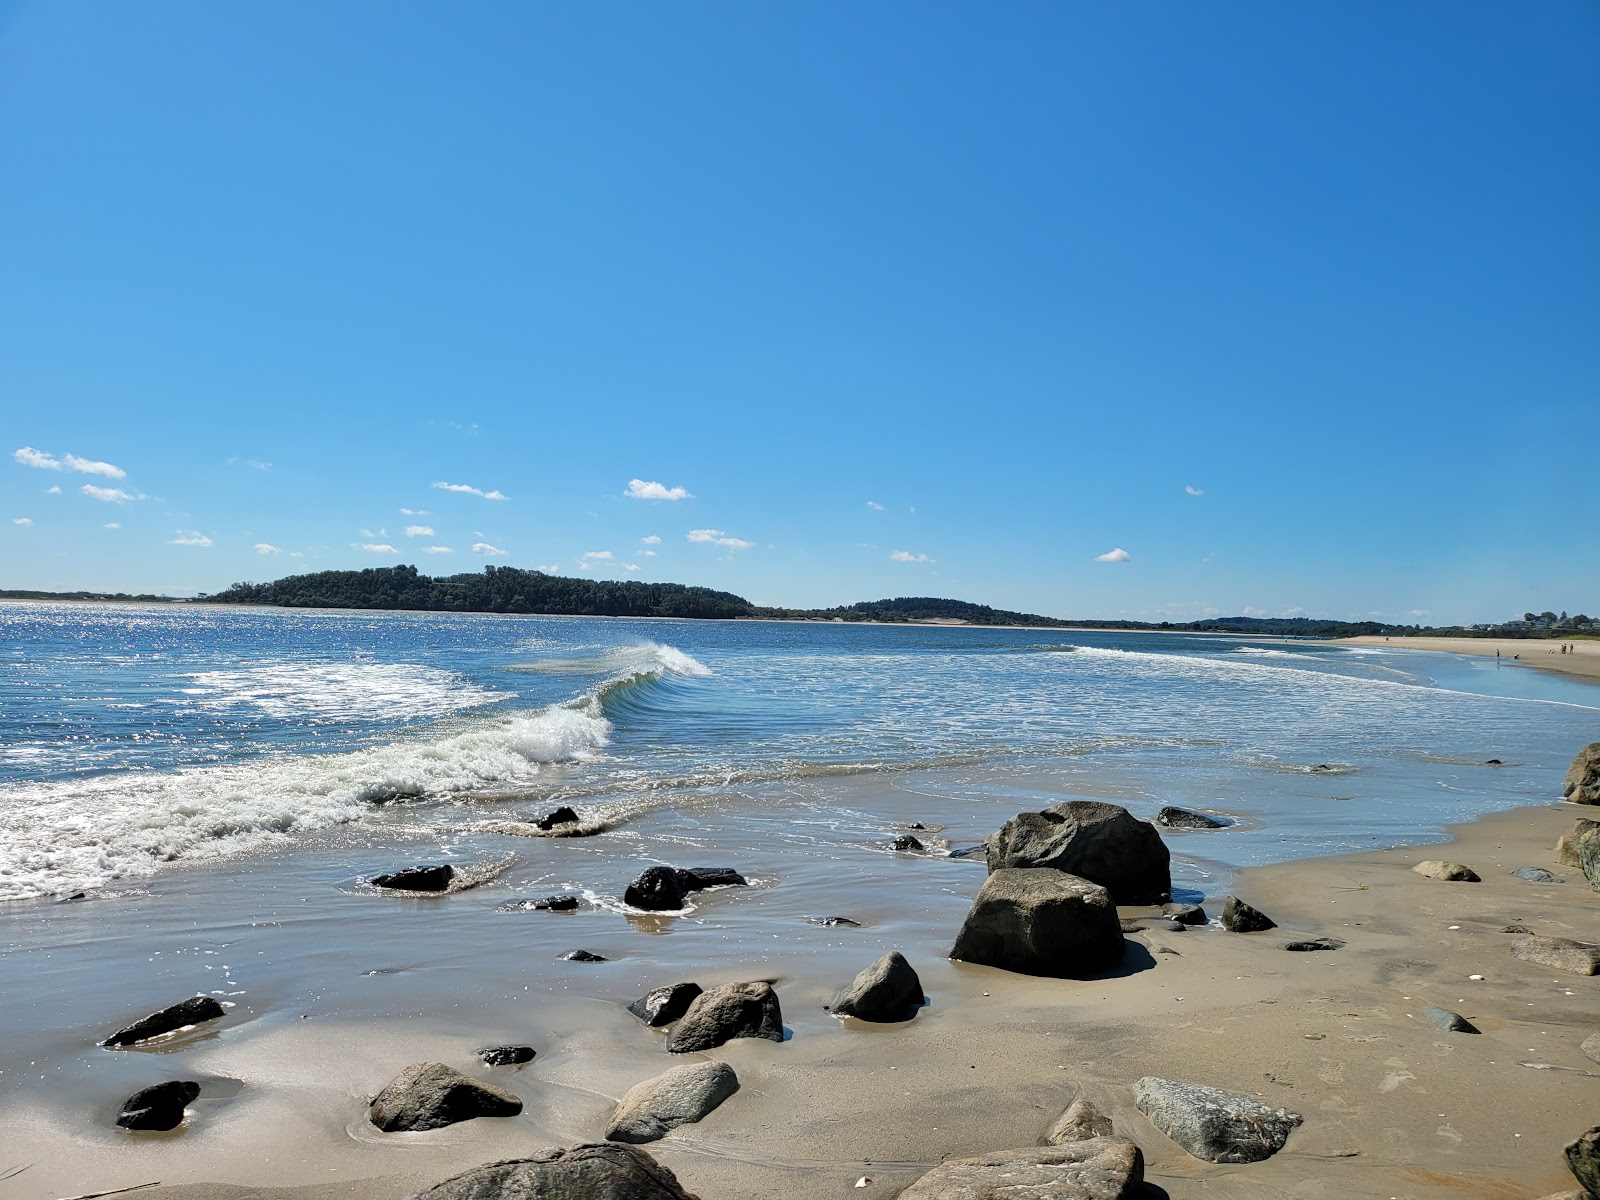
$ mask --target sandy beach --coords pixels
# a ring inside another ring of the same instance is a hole
[[[1578,640],[1565,643],[1538,639],[1512,639],[1441,637],[1398,637],[1365,636],[1340,640],[1338,644],[1437,651],[1492,658],[1498,654],[1502,660],[1556,673],[1587,679],[1600,678],[1600,640]],[[1558,652],[1563,643],[1571,649],[1565,654]]]

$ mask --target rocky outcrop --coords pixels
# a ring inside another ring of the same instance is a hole
[[[1117,965],[1124,951],[1124,940],[1114,904],[1107,889],[1087,880],[1052,868],[1000,868],[990,875],[980,890],[951,950],[950,958],[1032,975],[1077,978],[1096,975]]]
[[[1196,1158],[1219,1163],[1246,1163],[1264,1160],[1281,1150],[1292,1130],[1303,1122],[1303,1116],[1289,1110],[1273,1108],[1249,1096],[1207,1086],[1182,1083],[1153,1077],[1138,1079],[1133,1088],[1136,1104],[1154,1125]]]
[[[685,891],[676,870],[665,866],[652,866],[640,873],[625,889],[623,900],[628,906],[645,911],[676,911],[685,908]]]
[[[1227,827],[1231,822],[1204,814],[1173,806],[1161,808],[1156,817],[1156,823],[1167,828],[1197,830],[1212,830]]]
[[[1577,864],[1594,890],[1600,891],[1600,825],[1580,831],[1575,840]]]
[[[1580,866],[1578,855],[1578,841],[1587,831],[1600,828],[1600,820],[1580,817],[1574,823],[1571,828],[1561,835],[1555,847],[1556,860],[1561,864],[1576,867]]]
[[[124,1101],[115,1123],[122,1128],[138,1131],[167,1131],[175,1128],[182,1122],[185,1107],[199,1095],[202,1087],[196,1081],[170,1081],[144,1088]]]
[[[1045,1144],[1053,1146],[1105,1137],[1113,1136],[1113,1122],[1088,1100],[1080,1098],[1067,1108],[1044,1138]]]
[[[377,887],[385,889],[418,892],[442,892],[448,888],[455,874],[454,868],[449,863],[405,868],[398,871],[373,877],[370,882]]]
[[[1600,1196],[1600,1126],[1594,1126],[1564,1147],[1564,1155],[1568,1166],[1581,1186],[1592,1196]]]
[[[1006,822],[985,844],[989,871],[1022,868],[1054,868],[1105,887],[1117,905],[1157,904],[1170,900],[1170,854],[1155,826],[1137,819],[1120,806],[1092,801],[1070,801],[1033,813],[1020,813]]]
[[[942,1163],[899,1194],[902,1200],[1011,1200],[1018,1197],[1037,1197],[1041,1200],[1129,1200],[1141,1192],[1143,1180],[1143,1156],[1136,1144],[1118,1137],[1102,1137],[1052,1146],[1003,1151]]]
[[[1600,804],[1600,741],[1586,745],[1579,751],[1564,777],[1562,794],[1564,798],[1574,803],[1591,805]]]
[[[198,995],[189,999],[167,1007],[113,1033],[100,1044],[107,1048],[118,1048],[132,1045],[225,1015],[225,1010],[220,1002],[211,996]]]
[[[628,1011],[649,1027],[661,1027],[680,1019],[687,1011],[694,999],[703,993],[698,983],[683,982],[656,989],[627,1006]]]
[[[604,1135],[608,1140],[632,1143],[640,1143],[658,1140],[675,1127],[700,1120],[738,1090],[739,1082],[733,1068],[726,1063],[713,1061],[685,1064],[671,1069],[659,1076],[636,1085],[623,1096]]]
[[[525,1045],[505,1045],[501,1046],[480,1048],[476,1052],[477,1057],[487,1066],[522,1065],[532,1060],[536,1055],[535,1048]]]
[[[674,1174],[646,1152],[631,1145],[604,1143],[541,1150],[531,1157],[491,1163],[454,1176],[414,1196],[410,1200],[698,1200],[682,1188]]]
[[[1265,931],[1276,927],[1276,922],[1235,895],[1227,895],[1225,899],[1220,919],[1221,926],[1229,932],[1244,933]]]
[[[1549,968],[1590,977],[1600,971],[1600,946],[1561,938],[1528,935],[1516,938],[1510,945],[1510,953],[1515,957]]]
[[[1426,860],[1415,865],[1412,869],[1415,873],[1426,877],[1444,881],[1461,882],[1480,882],[1480,876],[1472,869],[1466,865],[1439,860]]]
[[[504,1089],[477,1081],[444,1064],[423,1062],[408,1066],[388,1084],[371,1103],[368,1116],[371,1123],[384,1132],[414,1131],[438,1128],[478,1117],[512,1116],[522,1111],[522,1101]]]
[[[1442,1031],[1475,1034],[1481,1033],[1472,1023],[1459,1014],[1433,1005],[1421,1005],[1418,1010],[1418,1014]]]
[[[751,1037],[780,1042],[784,1039],[781,1010],[776,993],[767,982],[747,982],[721,986],[702,993],[693,1000],[674,1030],[668,1042],[669,1052],[680,1053],[709,1050],[737,1038]]]
[[[886,1023],[902,1022],[912,1019],[924,1004],[924,992],[918,975],[899,951],[894,951],[885,955],[859,973],[850,985],[840,993],[831,1006],[834,1016],[850,1016],[867,1022]]]

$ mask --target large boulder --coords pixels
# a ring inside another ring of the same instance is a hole
[[[924,992],[918,975],[899,951],[894,951],[885,955],[859,973],[850,985],[840,993],[830,1008],[835,1016],[851,1016],[864,1021],[883,1023],[901,1022],[912,1019],[924,1004]]]
[[[1224,929],[1230,932],[1244,933],[1265,931],[1276,927],[1276,922],[1257,909],[1232,894],[1225,897],[1220,922]]]
[[[1417,864],[1412,868],[1415,873],[1426,877],[1444,881],[1467,882],[1481,882],[1480,877],[1473,869],[1462,864],[1439,860],[1426,860]]]
[[[1558,840],[1555,849],[1556,858],[1560,864],[1576,867],[1580,866],[1578,850],[1578,843],[1585,833],[1592,830],[1600,830],[1600,820],[1579,817],[1574,823]]]
[[[628,1010],[648,1027],[661,1027],[676,1021],[686,1013],[693,1000],[703,992],[695,982],[684,982],[656,989],[627,1006]]]
[[[640,1143],[658,1140],[675,1127],[700,1120],[738,1090],[739,1082],[732,1067],[722,1062],[708,1061],[677,1066],[654,1078],[637,1084],[622,1097],[604,1135],[608,1140],[632,1143]]]
[[[1559,938],[1531,935],[1517,937],[1511,944],[1510,952],[1514,957],[1550,968],[1584,976],[1592,976],[1600,971],[1600,945]]]
[[[485,1164],[446,1180],[414,1196],[410,1200],[698,1200],[683,1189],[672,1172],[636,1146],[606,1143],[542,1149],[531,1157]]]
[[[370,1104],[369,1121],[384,1132],[414,1131],[438,1128],[482,1116],[512,1116],[522,1111],[522,1100],[504,1089],[477,1081],[444,1064],[423,1062],[408,1066],[388,1084]]]
[[[1000,868],[990,875],[981,888],[949,954],[951,958],[1031,975],[1080,978],[1098,974],[1117,965],[1124,951],[1123,933],[1110,895],[1105,887],[1053,868]]]
[[[709,1050],[737,1038],[751,1037],[780,1042],[784,1040],[781,1010],[776,993],[767,982],[758,981],[725,985],[702,993],[694,999],[669,1038],[668,1048],[673,1054]]]
[[[1080,1098],[1067,1108],[1044,1138],[1045,1144],[1053,1146],[1112,1136],[1114,1127],[1111,1118],[1103,1114],[1089,1100]]]
[[[167,1131],[175,1128],[182,1122],[185,1107],[199,1095],[201,1087],[196,1081],[174,1080],[144,1088],[124,1101],[115,1123],[122,1128],[141,1131]]]
[[[899,1194],[902,1200],[1013,1200],[1024,1196],[1044,1200],[1129,1200],[1143,1192],[1143,1156],[1136,1144],[1118,1137],[1100,1137],[1061,1145],[1001,1151],[942,1163]]]
[[[1588,1130],[1563,1149],[1568,1166],[1578,1181],[1591,1196],[1600,1196],[1600,1125]]]
[[[1587,745],[1580,750],[1566,773],[1563,783],[1563,796],[1571,802],[1591,805],[1600,804],[1600,742],[1594,742]]]
[[[1207,1086],[1183,1083],[1147,1076],[1135,1082],[1133,1089],[1136,1105],[1154,1125],[1196,1158],[1219,1163],[1246,1163],[1264,1160],[1281,1150],[1292,1130],[1305,1120],[1299,1113],[1271,1107],[1249,1096]]]
[[[649,911],[675,911],[685,908],[685,891],[678,872],[674,868],[663,866],[651,866],[644,871],[628,885],[624,893],[624,902],[634,908]]]
[[[225,1010],[220,1002],[211,996],[198,995],[147,1016],[113,1033],[100,1044],[105,1048],[115,1048],[132,1045],[225,1015]]]
[[[1069,801],[1037,812],[1016,814],[986,841],[988,870],[1050,867],[1104,886],[1118,905],[1159,904],[1171,898],[1170,854],[1155,826],[1137,819],[1120,806],[1095,801]]]
[[[1600,824],[1579,832],[1575,840],[1577,863],[1594,891],[1600,891]]]

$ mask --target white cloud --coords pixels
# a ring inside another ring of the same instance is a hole
[[[660,544],[662,540],[660,536],[656,535],[649,535],[640,539],[641,544],[646,545],[655,545]]]
[[[169,544],[207,548],[213,545],[213,540],[199,531],[191,530],[187,531],[177,530],[179,536],[170,540]]]
[[[272,463],[251,459],[241,459],[237,456],[232,456],[227,461],[227,465],[243,465],[254,470],[267,471],[271,469]]]
[[[405,532],[405,536],[410,537],[431,537],[436,533],[432,527],[418,524],[413,524],[406,527]]]
[[[1109,563],[1121,563],[1129,561],[1131,557],[1127,551],[1119,547],[1097,557],[1094,561]]]
[[[1426,617],[1431,615],[1431,610],[1421,609],[1410,610],[1409,615],[1413,617]]]
[[[591,560],[603,560],[608,561],[614,558],[613,552],[608,550],[585,552],[582,557]]]
[[[371,553],[394,554],[399,553],[393,546],[386,543],[363,543],[359,544],[353,544],[353,547]]]
[[[120,504],[144,498],[140,495],[116,488],[104,488],[89,484],[83,484],[80,490],[83,494],[101,501]]]
[[[1204,607],[1202,610],[1202,616],[1211,617],[1221,615],[1219,609],[1212,607]]]
[[[636,478],[630,480],[624,495],[636,499],[674,501],[694,498],[692,493],[682,486],[669,487],[657,481],[649,481]]]
[[[281,549],[269,543],[262,542],[254,545],[254,551],[260,555],[271,555],[280,553]]]
[[[627,572],[636,572],[641,569],[638,563],[630,563],[625,565],[624,570]]]
[[[62,490],[59,485],[54,485],[45,491],[47,495],[60,495]]]
[[[503,501],[509,498],[498,490],[484,491],[474,486],[463,484],[456,484],[440,481],[430,485],[435,489],[458,493],[474,495],[492,501]]]
[[[559,574],[561,569],[558,564],[542,564],[537,567],[537,570],[543,573],[553,575]]]
[[[415,510],[403,507],[399,510],[401,514],[410,517],[418,517],[428,515],[427,510]]]
[[[503,556],[508,553],[504,550],[500,549],[486,542],[479,542],[473,544],[471,548],[472,552],[488,556]]]
[[[905,550],[894,550],[889,556],[891,560],[904,563],[931,563],[935,561],[923,553],[914,554]]]
[[[454,553],[453,548],[446,546],[434,545],[426,548],[425,552],[431,554],[443,554]]]
[[[1242,615],[1249,617],[1264,617],[1267,615],[1266,610],[1254,607],[1246,606],[1243,610]]]
[[[102,526],[106,529],[111,530],[119,530],[122,525],[118,522],[110,522]]]
[[[20,464],[39,469],[62,470],[63,464],[52,455],[29,447],[23,447],[13,452],[13,459]]]
[[[22,517],[12,519],[12,524],[19,526],[31,526],[33,523],[31,518]]]
[[[69,453],[64,456],[63,463],[70,470],[77,472],[98,475],[119,480],[125,478],[126,472],[122,469],[107,462],[83,459]]]
[[[1306,615],[1306,611],[1303,607],[1295,606],[1284,611],[1280,616],[1287,618],[1300,617]]]
[[[727,535],[724,531],[713,529],[697,529],[689,532],[687,536],[688,540],[696,543],[720,545],[731,550],[745,550],[753,547],[755,543]]]
[[[885,506],[869,499],[866,503],[866,506],[871,509],[878,511],[885,511]]]
[[[1204,495],[1204,490],[1190,485],[1185,485],[1185,492],[1191,496],[1200,496]]]
[[[642,552],[642,556],[653,557],[657,556],[656,550],[646,550]]]

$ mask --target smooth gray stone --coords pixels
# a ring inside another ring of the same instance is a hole
[[[1481,882],[1480,877],[1473,869],[1462,864],[1439,860],[1426,860],[1415,865],[1412,869],[1415,873],[1426,877],[1444,881],[1461,882]]]
[[[1581,1052],[1592,1061],[1600,1063],[1600,1033],[1595,1033],[1586,1038],[1580,1045]]]
[[[637,1146],[609,1143],[542,1149],[529,1158],[501,1161],[477,1167],[446,1180],[414,1196],[410,1200],[699,1200],[681,1187],[673,1173]]]
[[[1224,929],[1230,932],[1243,933],[1265,931],[1276,927],[1276,923],[1264,914],[1236,896],[1228,895],[1225,899],[1220,921]]]
[[[384,1132],[412,1131],[432,1129],[483,1116],[512,1116],[522,1111],[522,1101],[504,1089],[474,1080],[445,1064],[424,1062],[408,1066],[388,1084],[370,1104],[369,1121]]]
[[[201,1088],[198,1082],[184,1080],[166,1082],[144,1088],[124,1101],[115,1123],[122,1128],[141,1131],[167,1131],[177,1127],[182,1122],[185,1107],[199,1095]]]
[[[1433,1005],[1421,1005],[1418,1010],[1418,1014],[1443,1031],[1476,1034],[1480,1032],[1474,1025],[1459,1014]]]
[[[629,1011],[647,1026],[660,1027],[676,1021],[686,1013],[692,1001],[703,992],[697,983],[683,982],[653,990],[645,996],[627,1006]]]
[[[1170,853],[1154,825],[1134,818],[1126,809],[1116,805],[1092,801],[1068,801],[1037,812],[1016,814],[988,839],[985,847],[989,870],[1048,867],[1060,870],[1105,887],[1118,905],[1161,904],[1171,898]]]
[[[1102,1137],[1052,1146],[1008,1150],[942,1163],[899,1194],[902,1200],[1132,1200],[1143,1183],[1143,1156],[1136,1144],[1119,1137]]]
[[[868,1022],[891,1023],[911,1020],[922,1007],[925,999],[922,985],[916,972],[899,951],[892,951],[861,971],[849,986],[841,992],[830,1007],[835,1016],[850,1016]]]
[[[1208,919],[1202,906],[1194,904],[1174,902],[1164,905],[1162,910],[1165,915],[1186,925],[1196,926],[1206,924]]]
[[[1528,935],[1516,938],[1510,945],[1510,952],[1514,957],[1543,966],[1583,976],[1593,976],[1600,970],[1600,946],[1561,938]]]
[[[1249,1096],[1202,1085],[1189,1084],[1147,1076],[1135,1082],[1133,1090],[1137,1106],[1154,1124],[1193,1156],[1210,1162],[1245,1163],[1264,1160],[1281,1150],[1292,1130],[1303,1122],[1303,1116],[1289,1110],[1273,1108]]]
[[[726,1063],[711,1061],[677,1066],[654,1078],[637,1084],[622,1097],[604,1135],[608,1140],[635,1143],[658,1140],[678,1125],[699,1121],[737,1091],[739,1082],[733,1068]]]
[[[1048,868],[1001,868],[990,875],[981,888],[949,954],[951,958],[1036,976],[1063,977],[1089,977],[1118,965],[1124,952],[1123,932],[1108,890],[1083,878]]]
[[[1102,1113],[1089,1100],[1080,1098],[1067,1108],[1045,1137],[1045,1144],[1054,1146],[1113,1135],[1113,1124],[1110,1118]]]
[[[1200,813],[1173,806],[1162,807],[1156,817],[1156,823],[1169,828],[1212,830],[1227,827],[1231,822]]]
[[[155,1038],[182,1028],[225,1016],[225,1009],[214,997],[199,995],[167,1007],[115,1032],[100,1044],[107,1048],[118,1048]]]
[[[777,995],[767,982],[746,982],[714,988],[696,996],[668,1039],[668,1048],[673,1054],[709,1050],[737,1038],[750,1037],[779,1042],[784,1040],[781,1011]]]
[[[1522,867],[1509,872],[1512,876],[1528,882],[1552,884],[1560,884],[1566,881],[1543,868],[1531,867]]]

